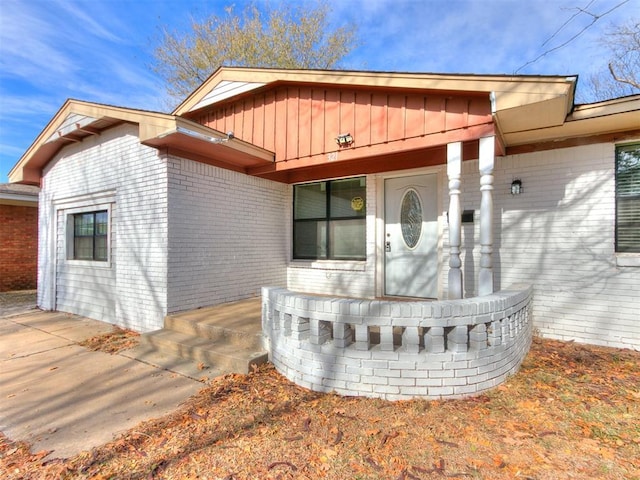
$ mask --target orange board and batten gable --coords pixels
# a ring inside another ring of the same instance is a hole
[[[294,182],[348,175],[419,167],[444,163],[447,142],[465,141],[465,157],[472,158],[477,154],[477,139],[495,133],[489,94],[450,94],[408,91],[362,90],[316,85],[312,87],[280,85],[262,88],[225,102],[215,104],[185,115],[202,124],[221,132],[232,132],[238,138],[275,153],[275,163],[249,169],[247,173],[286,182]],[[351,134],[355,142],[351,146],[340,148],[335,140],[339,134]]]

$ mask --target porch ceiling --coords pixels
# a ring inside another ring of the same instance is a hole
[[[365,174],[369,174],[434,166],[446,164],[447,145],[439,145],[433,147],[410,151],[405,151],[332,164],[328,166],[324,165],[309,166],[290,170],[280,170],[274,169],[257,174],[251,173],[257,176],[285,183],[311,182],[328,178],[345,177]],[[478,158],[478,140],[462,142],[463,160],[469,160]]]

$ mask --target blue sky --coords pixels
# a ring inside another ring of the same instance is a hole
[[[0,182],[9,181],[6,175],[68,97],[127,107],[166,111],[168,103],[161,81],[151,72],[152,54],[162,26],[178,31],[186,31],[192,18],[201,18],[212,13],[223,15],[225,6],[232,4],[240,11],[246,2],[241,0],[1,0],[0,5]],[[640,0],[400,0],[333,0],[331,18],[335,25],[358,23],[361,44],[344,62],[348,68],[387,71],[522,74],[580,75],[582,79],[606,67],[607,57],[597,39],[610,24],[640,15]],[[577,11],[578,6],[598,16],[621,3],[620,7],[596,22],[571,43],[521,68],[548,50],[561,45],[593,21],[592,16]],[[272,6],[280,0],[270,0]]]

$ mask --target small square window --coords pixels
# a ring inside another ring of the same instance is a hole
[[[108,261],[108,211],[104,211],[86,212],[73,215],[73,251],[72,258],[76,260]]]

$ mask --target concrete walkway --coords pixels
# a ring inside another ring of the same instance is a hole
[[[36,309],[36,290],[24,290],[18,291],[0,292],[0,317],[9,316],[28,312]]]
[[[23,440],[31,443],[33,453],[44,450],[51,451],[48,458],[66,458],[105,443],[144,420],[159,417],[175,409],[205,385],[181,374],[164,370],[127,356],[127,351],[115,355],[87,350],[76,343],[93,336],[113,330],[111,325],[69,314],[31,310],[26,313],[0,316],[0,431],[13,440]]]

